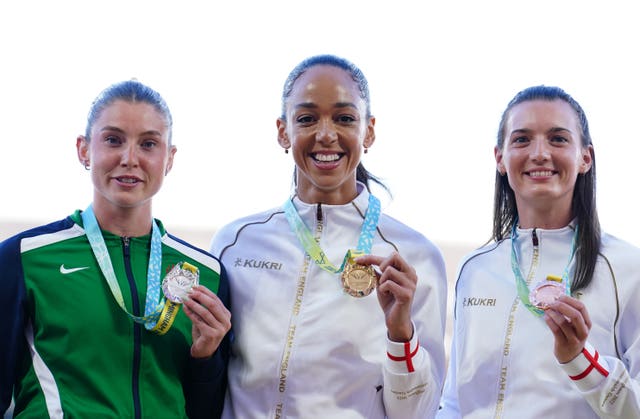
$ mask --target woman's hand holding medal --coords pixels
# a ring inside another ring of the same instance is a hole
[[[188,295],[190,297],[183,302],[183,308],[185,313],[192,322],[192,337],[191,356],[195,358],[203,358],[210,357],[218,347],[226,334],[231,329],[231,313],[213,292],[204,286],[199,285],[192,288]]]
[[[372,255],[367,255],[356,258],[356,263],[363,265],[377,265],[376,273],[378,277],[377,296],[385,316],[389,337],[392,341],[401,342],[409,341],[413,334],[413,327],[411,319],[411,308],[416,287],[417,277],[415,269],[407,263],[398,253],[394,252],[388,258]]]
[[[583,349],[592,325],[588,312],[584,304],[580,300],[564,295],[551,303],[545,313],[544,317],[545,321],[555,337],[554,354],[559,363],[567,363],[576,357]]]

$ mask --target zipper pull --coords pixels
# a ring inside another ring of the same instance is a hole
[[[539,243],[538,238],[536,231],[536,229],[535,227],[532,231],[532,240],[534,247],[537,247]]]
[[[121,238],[123,243],[123,248],[125,256],[129,256],[129,249],[130,241],[130,237],[126,236],[125,236]]]
[[[316,214],[316,218],[318,222],[322,222],[323,218],[322,214],[321,203],[318,203],[317,206]]]

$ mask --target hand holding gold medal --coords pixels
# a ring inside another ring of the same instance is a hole
[[[411,318],[411,308],[418,280],[416,270],[404,260],[396,251],[387,257],[372,255],[366,255],[358,257],[353,261],[357,264],[371,268],[376,278],[378,301],[384,313],[389,337],[392,341],[401,342],[409,341],[413,334],[413,326]]]

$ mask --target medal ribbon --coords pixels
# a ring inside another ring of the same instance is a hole
[[[313,235],[299,215],[293,204],[292,199],[288,199],[284,205],[285,214],[291,228],[298,238],[306,252],[320,268],[332,273],[339,273],[343,271],[345,265],[349,260],[361,255],[370,253],[372,246],[374,233],[377,227],[380,215],[380,201],[373,194],[369,194],[369,199],[368,206],[363,223],[356,250],[349,250],[345,256],[339,268],[333,265],[327,258],[324,252],[318,244]]]
[[[534,306],[530,301],[529,297],[530,289],[520,270],[516,246],[516,240],[518,236],[517,231],[517,219],[513,226],[511,236],[511,267],[516,280],[518,296],[528,310],[537,316],[543,316],[544,310]],[[575,247],[577,239],[578,227],[576,227],[573,234],[569,258],[562,275],[562,282],[564,286],[566,295],[570,295],[570,291],[569,272],[571,263],[575,255]]]
[[[122,310],[135,322],[143,324],[147,330],[153,330],[166,303],[160,299],[160,274],[162,257],[160,232],[155,220],[152,220],[151,251],[148,265],[147,280],[147,287],[145,307],[145,315],[141,318],[128,312],[125,306],[124,301],[107,248],[91,205],[81,214],[85,231],[93,252],[114,298]]]

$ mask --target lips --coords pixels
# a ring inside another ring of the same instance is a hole
[[[113,178],[120,183],[130,185],[134,185],[143,181],[139,178],[134,176],[118,176]]]
[[[332,163],[336,162],[341,159],[344,155],[344,153],[311,153],[310,155],[313,160],[320,163]]]
[[[524,172],[531,177],[540,178],[546,177],[550,177],[557,173],[556,171],[550,170],[532,170],[534,171]]]

